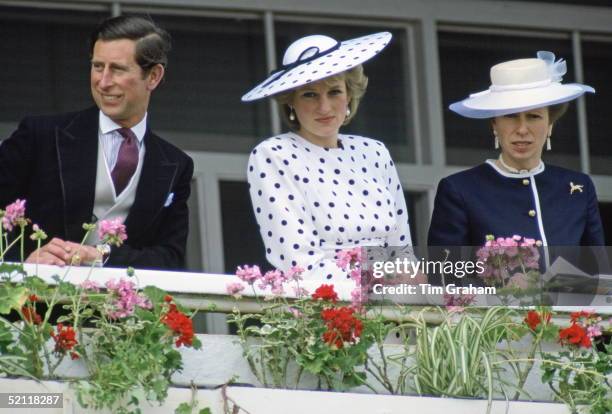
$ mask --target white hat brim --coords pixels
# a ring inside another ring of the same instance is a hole
[[[574,83],[572,84],[561,84],[555,82],[543,87],[527,89],[500,91],[493,91],[489,90],[475,94],[471,97],[450,105],[449,109],[465,117],[480,119],[496,117],[525,111],[570,101],[579,97],[587,92],[594,93],[595,91],[591,86]]]
[[[341,42],[338,48],[331,52],[320,57],[280,73],[274,73],[242,97],[243,102],[251,101],[267,97],[299,87],[334,75],[350,69],[370,59],[376,55],[390,42],[392,34],[388,32],[380,32]]]

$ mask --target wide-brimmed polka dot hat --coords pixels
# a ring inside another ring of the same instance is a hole
[[[493,66],[490,71],[491,85],[487,90],[471,94],[468,98],[450,105],[451,110],[465,117],[474,118],[489,118],[511,114],[562,103],[575,99],[587,92],[594,93],[595,91],[592,87],[578,83],[562,84],[561,81],[567,70],[566,62],[562,59],[555,60],[555,56],[552,52],[544,51],[538,51],[537,58],[521,59],[504,62]]]
[[[242,97],[242,101],[247,102],[267,97],[299,87],[348,70],[368,60],[376,55],[390,42],[392,35],[388,32],[380,32],[349,40],[339,42],[329,36],[319,35],[312,35],[301,38],[291,44],[287,49],[283,58],[283,66],[274,72],[265,80]]]

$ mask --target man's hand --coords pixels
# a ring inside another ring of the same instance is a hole
[[[26,260],[26,263],[33,263],[63,266],[70,264],[78,266],[82,264],[90,264],[97,260],[101,260],[101,253],[95,247],[89,246],[81,246],[80,244],[64,240],[57,238],[53,238],[50,242],[30,254]]]
[[[70,248],[73,253],[71,257],[71,263],[76,266],[82,265],[90,265],[97,261],[102,261],[102,254],[98,251],[96,247],[85,245],[81,246],[80,244],[68,241],[66,241],[67,248]]]
[[[33,263],[54,265],[63,266],[71,259],[71,247],[67,246],[64,240],[57,238],[53,238],[50,242],[31,253],[26,260],[26,263]]]

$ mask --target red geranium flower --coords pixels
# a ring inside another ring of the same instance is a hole
[[[340,350],[343,346],[343,342],[341,336],[337,333],[339,332],[333,331],[328,330],[323,333],[323,338],[324,342]]]
[[[318,300],[318,299],[323,300],[330,301],[335,303],[338,299],[338,295],[334,290],[334,286],[332,285],[323,284],[318,287],[312,295],[312,298]]]
[[[559,332],[559,342],[563,345],[575,345],[586,348],[591,348],[591,340],[587,334],[587,330],[581,326],[575,323],[573,323],[570,327],[564,329]]]
[[[572,312],[570,315],[570,320],[572,323],[576,323],[582,317],[588,318],[594,315],[594,312],[593,312],[582,310],[583,311],[576,312]]]
[[[179,336],[174,344],[178,347],[182,345],[191,346],[193,342],[194,336],[193,324],[191,319],[177,309],[176,305],[171,304],[167,313],[162,317],[161,321],[178,336]]]
[[[552,316],[550,312],[544,312],[541,314],[536,311],[530,310],[527,314],[526,319],[525,317],[524,322],[529,326],[531,330],[535,330],[540,323],[541,323],[544,319],[547,325],[550,321],[551,317]]]
[[[326,323],[327,331],[323,333],[323,339],[326,343],[339,349],[342,348],[345,342],[355,343],[361,335],[363,327],[362,322],[355,317],[354,309],[347,307],[335,308],[324,309],[321,313],[322,318]]]
[[[55,342],[55,352],[62,353],[72,350],[78,343],[76,339],[76,333],[71,326],[64,326],[61,322],[57,326],[57,333],[51,330],[51,336]],[[74,356],[70,355],[74,358],[75,360]]]
[[[23,306],[21,310],[23,317],[23,318],[26,322],[36,324],[34,325],[39,325],[43,322],[42,321],[41,315],[38,314],[33,306]]]
[[[524,320],[526,324],[530,327],[531,330],[535,330],[540,323],[541,323],[541,319],[539,313],[535,311],[532,310],[527,313],[527,315]]]

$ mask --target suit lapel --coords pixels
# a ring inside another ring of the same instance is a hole
[[[145,153],[140,179],[138,184],[134,201],[125,222],[129,236],[132,240],[136,240],[145,233],[147,229],[161,211],[173,185],[178,167],[177,163],[169,161],[159,143],[159,138],[148,129],[144,137]]]
[[[98,108],[93,108],[77,113],[74,119],[63,129],[56,128],[56,147],[62,187],[64,207],[64,228],[66,239],[79,241],[83,234],[82,223],[91,222],[95,195],[95,190],[98,142]]]

